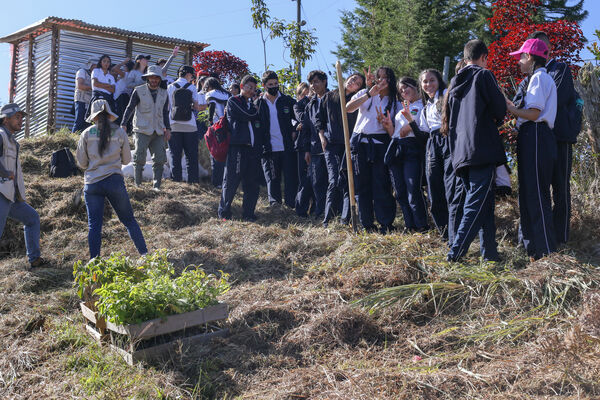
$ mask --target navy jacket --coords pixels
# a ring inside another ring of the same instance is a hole
[[[309,151],[305,148],[307,148],[306,143],[302,143],[301,141],[307,139],[305,138],[310,138],[310,131],[312,128],[312,123],[306,111],[306,108],[310,100],[310,96],[305,96],[304,98],[294,104],[294,112],[296,121],[302,124],[302,128],[297,134],[296,139],[294,143],[294,150],[301,152]]]
[[[546,65],[547,72],[553,79],[557,88],[557,111],[554,127],[554,133],[557,141],[575,143],[579,132],[571,128],[569,118],[573,118],[569,114],[571,104],[575,102],[577,95],[574,86],[571,71],[567,64],[553,60]],[[529,83],[529,77],[527,77],[520,82],[517,92],[513,101],[516,107],[521,108],[524,106],[524,99]]]
[[[294,151],[294,142],[293,135],[296,131],[295,130],[294,121],[295,117],[293,108],[296,101],[289,96],[282,93],[276,101],[277,116],[283,140],[285,151]],[[261,96],[255,103],[260,115],[261,124],[264,128],[266,141],[264,145],[266,154],[271,152],[270,131],[270,113],[269,106],[265,103],[269,101]]]
[[[339,91],[334,90],[326,93],[322,99],[319,111],[315,116],[314,121],[317,131],[323,130],[329,144],[344,144],[344,134]],[[351,136],[356,120],[358,109],[352,113],[348,113],[349,133]],[[346,101],[348,102],[352,96],[352,95],[346,95]]]
[[[315,94],[309,101],[305,109],[305,116],[310,122],[307,126],[308,129],[301,131],[301,138],[297,141],[301,144],[300,149],[305,152],[309,152],[314,155],[323,153],[323,151],[320,139],[316,125],[316,117],[319,112],[319,103],[318,98]]]
[[[230,97],[227,102],[226,109],[226,114],[230,129],[231,136],[230,145],[251,145],[251,139],[250,130],[248,126],[248,122],[252,123],[254,138],[254,147],[260,146],[264,146],[265,140],[264,135],[264,131],[259,118],[259,112],[252,102],[249,102],[241,95]],[[248,108],[248,103],[251,106]]]
[[[498,166],[507,162],[504,147],[497,126],[502,123],[507,111],[505,99],[492,72],[475,65],[468,65],[459,72],[451,81],[448,100],[450,109],[449,122],[449,139],[453,167],[457,172],[464,167],[494,164]]]

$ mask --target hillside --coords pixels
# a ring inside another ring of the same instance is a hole
[[[515,195],[497,203],[498,241],[504,263],[480,263],[475,243],[463,264],[447,264],[445,246],[436,234],[354,235],[348,228],[333,224],[326,230],[315,220],[299,219],[288,209],[270,209],[264,195],[258,202],[256,223],[220,220],[215,216],[220,193],[206,183],[194,187],[167,181],[161,194],[127,184],[134,210],[150,249],[169,248],[171,261],[179,268],[196,263],[211,272],[221,270],[231,274],[232,288],[222,299],[230,305],[229,336],[154,364],[130,367],[86,335],[72,280],[73,262],[87,257],[87,223],[85,206],[74,193],[83,186],[83,178],[51,179],[46,176],[51,152],[64,146],[74,147],[76,138],[65,133],[22,142],[22,157],[29,203],[41,213],[42,255],[52,263],[48,269],[28,270],[21,227],[10,221],[0,242],[0,381],[0,398],[21,399],[75,398],[264,399],[462,399],[600,398],[600,218],[596,187],[574,182],[573,226],[570,244],[558,254],[530,264],[522,248],[516,246],[518,219],[517,201]],[[105,212],[102,254],[120,250],[134,256],[136,250],[113,212]],[[238,195],[234,215],[242,213]]]

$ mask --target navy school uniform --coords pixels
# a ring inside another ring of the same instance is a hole
[[[324,212],[328,182],[328,176],[327,167],[324,154],[318,132],[315,126],[315,117],[319,110],[321,99],[315,95],[309,101],[305,109],[305,115],[308,120],[307,129],[301,131],[299,140],[301,151],[298,156],[303,158],[306,152],[310,153],[310,164],[308,167],[308,174],[313,195],[314,201],[314,214],[318,217],[322,216]]]
[[[541,111],[540,116],[536,121],[529,121],[519,118],[517,124],[519,133],[517,139],[517,152],[519,191],[519,203],[521,218],[521,228],[523,243],[528,255],[537,259],[556,251],[557,242],[553,219],[551,198],[550,191],[557,154],[556,138],[553,129],[557,111],[557,90],[554,81],[549,75],[545,68],[539,68],[533,74],[529,80],[528,86],[522,103],[524,109],[534,108]]]
[[[385,163],[389,167],[393,186],[397,201],[402,211],[406,228],[412,231],[425,231],[429,229],[426,210],[426,203],[421,183],[423,179],[423,163],[424,145],[428,135],[424,126],[418,127],[414,121],[411,125],[416,127],[403,138],[400,137],[400,130],[409,123],[399,111],[395,117],[395,131],[385,157]],[[419,121],[423,110],[423,102],[419,100],[409,105],[410,111],[415,121]]]
[[[580,129],[571,125],[570,120],[574,118],[567,112],[561,112],[556,115],[553,131],[556,141],[556,156],[554,165],[551,185],[552,189],[553,208],[552,212],[557,244],[567,243],[570,229],[571,205],[570,180],[572,166],[572,146],[576,141]],[[567,64],[552,60],[547,63],[546,68],[548,75],[553,79],[557,89],[557,110],[569,111],[576,100],[576,94],[570,69]],[[517,107],[522,107],[529,82],[528,76],[519,85],[516,96],[513,101]]]
[[[431,215],[434,223],[438,231],[451,243],[452,237],[449,229],[449,202],[453,195],[455,178],[450,155],[450,149],[447,137],[440,133],[441,121],[441,106],[443,94],[438,91],[433,99],[427,101],[421,114],[421,118],[420,125],[424,127],[430,134],[426,143],[425,158],[425,173],[427,184]]]
[[[506,102],[494,76],[490,71],[475,65],[467,65],[452,80],[449,93],[449,141],[453,167],[456,176],[453,198],[450,203],[450,215],[455,218],[453,222],[456,229],[447,259],[454,262],[465,255],[472,241],[479,231],[482,257],[487,260],[499,260],[495,238],[496,229],[494,215],[495,200],[494,195],[495,168],[507,161],[502,141],[497,128],[502,122],[506,113]]]
[[[230,219],[232,217],[231,206],[240,181],[244,190],[243,201],[243,219],[252,220],[256,218],[254,213],[259,194],[259,176],[261,172],[260,159],[266,141],[264,132],[259,120],[259,113],[255,106],[240,95],[229,98],[226,108],[226,113],[230,128],[231,138],[225,165],[221,200],[217,211],[220,218]]]
[[[310,211],[314,212],[314,207],[311,208],[311,201],[314,205],[314,195],[312,190],[312,186],[309,167],[305,160],[304,154],[309,148],[309,144],[305,142],[307,138],[310,138],[310,126],[312,123],[306,111],[310,98],[306,96],[294,105],[295,120],[302,124],[301,130],[297,131],[297,135],[294,144],[294,148],[297,154],[298,170],[298,187],[295,202],[295,206],[296,214],[301,217],[308,217]]]
[[[378,95],[370,98],[360,105],[354,132],[351,139],[351,147],[360,222],[366,230],[374,230],[374,214],[382,232],[392,230],[396,212],[396,203],[392,193],[391,180],[389,170],[383,161],[390,141],[390,137],[383,127],[377,120],[376,107],[385,110],[388,103],[388,95],[382,99]],[[363,89],[352,97],[357,98],[365,95],[367,89]],[[390,113],[396,114],[397,106],[392,106]]]
[[[265,144],[262,160],[262,166],[267,186],[268,197],[270,204],[285,202],[287,206],[294,208],[298,185],[297,155],[294,149],[294,140],[295,128],[293,123],[294,115],[293,107],[296,101],[287,95],[279,93],[273,105],[265,96],[261,96],[256,102],[260,117],[260,122],[268,139]],[[281,185],[283,177],[284,193],[282,200]],[[272,115],[274,111],[277,115]]]
[[[349,191],[347,181],[347,177],[343,176],[342,167],[345,163],[345,143],[340,99],[339,91],[328,91],[322,98],[318,113],[315,114],[314,123],[317,132],[323,131],[327,141],[327,145],[324,152],[325,161],[327,169],[328,181],[328,185],[326,195],[323,224],[327,225],[335,216],[340,215],[340,223],[347,224],[349,220],[350,204]],[[348,116],[349,122],[354,126],[357,112],[352,113],[354,117],[352,123],[350,113]],[[346,101],[349,101],[352,95],[346,96]]]

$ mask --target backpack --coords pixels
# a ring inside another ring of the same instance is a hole
[[[49,177],[60,178],[69,177],[71,176],[78,175],[80,171],[75,162],[73,155],[69,149],[70,148],[64,148],[53,153],[51,159]]]
[[[192,92],[187,88],[192,84],[189,82],[182,87],[176,83],[173,84],[176,88],[172,95],[172,105],[170,113],[170,118],[175,121],[189,121],[192,117],[192,105],[193,101]]]
[[[567,105],[567,118],[569,122],[569,131],[573,133],[573,138],[576,138],[582,129],[583,111],[584,101],[576,90],[573,90],[575,94],[571,100]]]
[[[217,161],[222,162],[226,161],[230,140],[230,136],[229,125],[225,114],[216,122],[208,128],[204,137],[205,137],[206,144],[210,154]]]

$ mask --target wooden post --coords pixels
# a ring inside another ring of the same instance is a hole
[[[186,54],[185,64],[188,65],[192,65],[193,59],[193,51],[191,46],[190,48],[189,46],[188,51]]]
[[[345,147],[346,161],[348,177],[349,192],[351,212],[351,222],[354,232],[358,233],[358,220],[354,184],[353,167],[351,158],[350,137],[346,108],[345,89],[340,60],[336,61],[336,69],[340,99],[341,111],[344,133]]]
[[[11,43],[11,57],[12,55],[11,64],[10,74],[9,91],[9,101],[10,103],[14,102],[14,98],[16,90],[17,72],[18,50],[18,43]]]
[[[126,45],[126,57],[133,59],[132,51],[133,43],[132,39],[131,38],[127,38]]]
[[[55,129],[57,96],[57,75],[58,51],[59,31],[55,24],[52,29],[51,47],[50,54],[50,66],[49,89],[48,115],[47,122],[47,129],[48,133],[54,133]]]
[[[34,75],[33,53],[34,43],[34,39],[33,35],[29,35],[28,71],[27,76],[26,101],[26,111],[27,115],[25,121],[25,128],[24,135],[26,138],[29,137],[30,131],[30,125],[32,108],[32,87]]]

